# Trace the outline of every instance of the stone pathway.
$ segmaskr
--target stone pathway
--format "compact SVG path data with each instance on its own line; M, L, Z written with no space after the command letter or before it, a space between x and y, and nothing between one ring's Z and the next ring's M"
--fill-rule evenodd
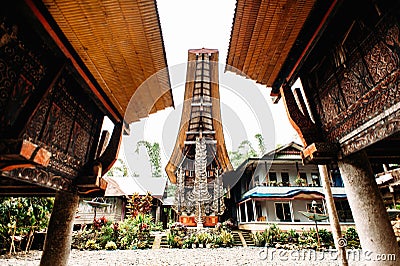
M161 265L192 266L203 266L225 265L229 266L242 265L305 265L309 266L318 265L328 266L339 265L334 254L315 252L308 250L293 251L287 250L279 250L256 247L234 247L232 248L227 248L209 249L205 248L191 249L150 249L146 250L84 251L72 250L69 261L69 265L74 266L87 266L152 265L157 266ZM0 256L0 265L5 266L28 266L39 265L41 253L40 251L32 251L28 254L21 254L8 259L6 256ZM350 260L350 265L365 265L365 261L354 260Z

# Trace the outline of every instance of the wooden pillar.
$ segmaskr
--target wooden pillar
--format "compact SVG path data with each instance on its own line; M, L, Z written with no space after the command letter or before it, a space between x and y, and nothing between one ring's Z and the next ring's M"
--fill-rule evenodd
M161 214L161 207L159 201L158 204L156 208L156 214L155 221L157 224L160 220Z
M248 211L247 202L248 201L244 202L245 206L245 219L246 221L244 222L248 222Z
M253 198L252 200L253 214L253 220L254 222L257 221L256 214L255 200Z
M346 251L344 246L339 245L339 239L342 238L342 234L338 216L333 196L331 189L329 177L327 167L326 165L318 165L318 166L322 181L322 185L324 190L326 204L328 213L335 246L339 253L341 260L341 265L346 266L348 265L348 263L346 255Z
M238 204L237 207L237 219L239 222L240 224L241 222L241 213L240 204Z
M56 193L53 210L51 214L42 256L40 263L41 266L51 266L56 265L60 266L67 265L68 260L71 248L72 232L74 219L79 202L79 197L77 194L64 192L60 191Z
M338 165L345 185L346 192L356 225L362 248L366 252L372 252L371 257L380 254L394 254L396 259L400 258L400 253L392 227L370 165L365 150L351 155L338 161ZM397 261L386 262L380 261L378 265L398 265ZM373 260L370 265L376 265Z
M294 218L293 205L293 201L289 201L289 204L291 216L291 222L293 223L294 222Z

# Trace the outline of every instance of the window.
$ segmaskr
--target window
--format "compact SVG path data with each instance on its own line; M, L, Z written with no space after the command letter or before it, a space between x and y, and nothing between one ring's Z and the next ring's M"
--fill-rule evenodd
M289 186L290 182L289 184L289 173L285 172L282 172L281 174L282 182L283 186Z
M335 204L340 222L352 222L354 221L351 210L349 204L347 200L341 200L339 201L335 201Z
M276 215L277 219L278 219L281 221L291 221L291 216L290 205L288 202L284 202L282 203L275 203L275 207Z
M307 185L308 184L307 180L307 176L306 173L301 173L299 174L300 178L301 179L302 179L304 184Z
M318 173L311 173L312 184L315 186L321 186L320 183L320 178Z
M276 185L277 181L277 177L276 172L269 172L269 184L272 185Z
M318 203L317 205L316 203L316 208L315 212L319 214L325 214L325 211L323 206L322 203ZM307 203L307 210L308 212L312 212L312 213L314 212L314 208L313 208L311 203Z
M262 217L262 207L260 202L258 201L257 200L255 204L256 210L256 215L257 221L259 217Z

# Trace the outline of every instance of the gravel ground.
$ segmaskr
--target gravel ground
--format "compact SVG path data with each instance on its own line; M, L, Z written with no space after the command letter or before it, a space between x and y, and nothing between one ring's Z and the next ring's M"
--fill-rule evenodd
M103 251L84 251L72 250L69 261L69 265L74 266L126 265L183 265L198 266L205 265L209 266L214 265L227 265L231 266L238 265L305 265L309 266L316 265L322 265L326 266L335 265L339 265L334 254L326 252L317 252L306 250L294 251L280 250L252 247L236 247L232 248L206 249L208 248L185 249L129 250ZM0 257L0 265L5 266L38 265L40 261L41 251L32 251L28 254L22 254L16 255L10 258L4 255ZM365 265L362 259L356 256L349 260L350 265Z

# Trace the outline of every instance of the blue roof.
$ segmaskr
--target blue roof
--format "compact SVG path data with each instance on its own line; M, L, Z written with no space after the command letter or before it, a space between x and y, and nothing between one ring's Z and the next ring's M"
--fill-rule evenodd
M245 200L249 198L291 198L299 194L318 194L322 196L324 196L324 194L319 191L307 188L303 189L304 188L299 188L286 191L281 193L277 192L269 192L265 191L264 187L257 187L247 192L246 192L239 202ZM333 197L336 198L347 198L347 194L334 194Z

